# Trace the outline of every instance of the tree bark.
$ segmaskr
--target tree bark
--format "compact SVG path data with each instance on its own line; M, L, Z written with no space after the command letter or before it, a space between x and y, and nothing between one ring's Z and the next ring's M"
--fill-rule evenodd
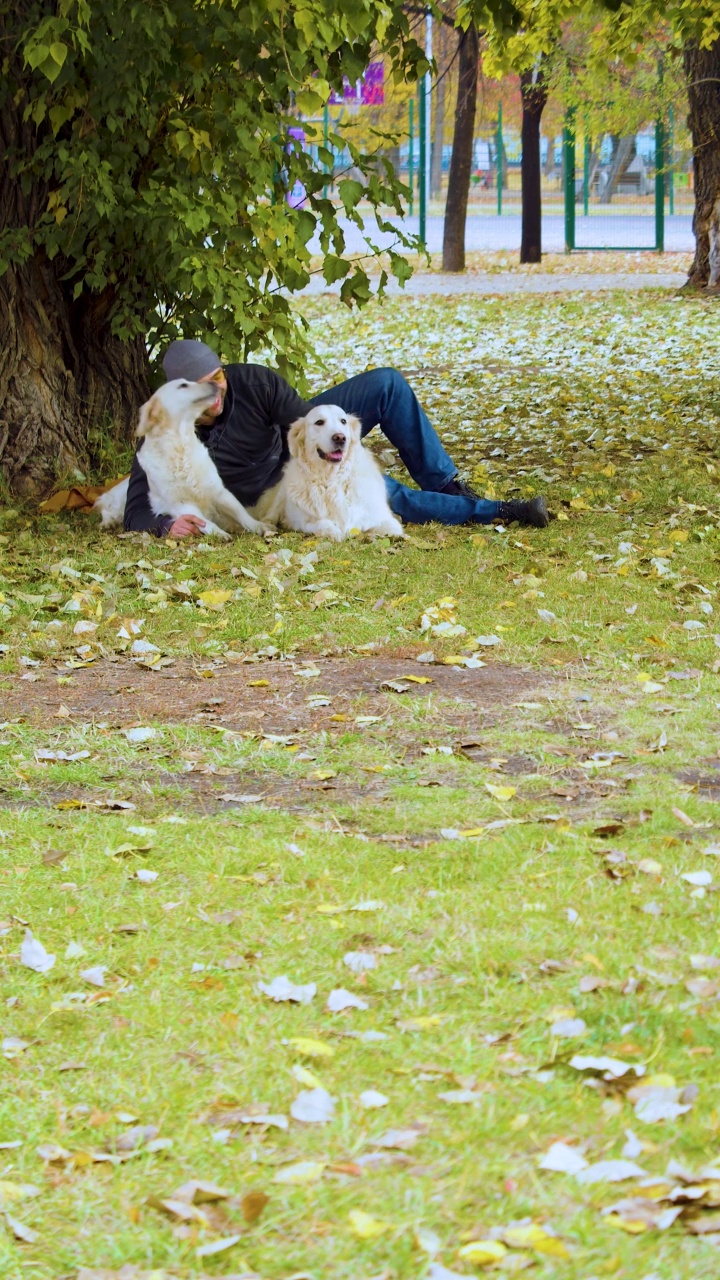
M696 249L686 288L716 288L720 282L720 39L707 49L700 49L696 43L686 43L684 50L684 65L689 101L688 126L692 137L695 199L693 229L696 241Z
M25 188L13 174L13 156L32 155L39 134L22 119L23 102L16 103L6 94L0 113L0 231L30 242L30 253L21 265L11 265L0 277L0 470L8 487L20 495L35 497L48 491L56 477L67 471L84 470L93 459L93 437L129 438L139 405L148 397L148 357L142 337L125 344L111 334L114 291L93 294L85 290L74 300L75 279L68 278L68 264L59 257L51 261L42 250L32 250L32 231L47 207L48 188L40 179Z
M140 404L149 397L147 352L142 337L125 344L111 334L107 310L108 300L101 295L73 303L69 285L58 278L61 270L39 254L22 267L8 270L0 280L0 467L10 489L21 496L34 497L46 494L62 473L85 470L93 464L94 441L101 445L103 436L115 440L130 439Z
M541 75L542 65L534 70L523 71L520 77L522 105L522 153L521 170L522 192L522 224L520 258L521 263L540 263L542 256L541 226L542 222L540 131L542 113L547 102L548 92Z
M455 113L453 147L450 166L444 225L443 252L443 270L449 272L461 272L465 270L465 232L473 153L479 53L479 40L477 28L471 26L460 34L458 64L458 89Z

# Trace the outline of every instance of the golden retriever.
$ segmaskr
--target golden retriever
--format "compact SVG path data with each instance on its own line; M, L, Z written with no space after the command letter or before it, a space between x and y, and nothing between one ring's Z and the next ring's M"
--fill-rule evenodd
M289 459L279 483L264 494L252 510L257 517L293 530L320 535L339 542L354 529L395 537L404 537L402 526L389 507L382 473L371 453L361 445L361 421L336 405L317 405L308 414L291 425L288 436Z
M141 409L136 434L144 439L139 460L147 476L151 507L157 515L196 515L205 522L204 532L226 539L241 528L253 533L262 534L275 531L267 523L254 518L224 485L206 447L196 435L195 424L204 411L216 398L217 388L211 383L200 383L177 379L164 384ZM122 524L128 483L124 481L101 496L95 504L105 527Z

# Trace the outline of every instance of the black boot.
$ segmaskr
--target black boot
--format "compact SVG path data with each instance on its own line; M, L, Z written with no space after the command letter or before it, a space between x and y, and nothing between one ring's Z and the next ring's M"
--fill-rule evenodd
M480 496L471 486L456 476L439 491L453 496L462 496L477 500Z
M541 496L537 496L529 501L517 501L501 502L500 519L507 524L516 521L521 524L538 528L545 528L550 524L550 518L545 499Z

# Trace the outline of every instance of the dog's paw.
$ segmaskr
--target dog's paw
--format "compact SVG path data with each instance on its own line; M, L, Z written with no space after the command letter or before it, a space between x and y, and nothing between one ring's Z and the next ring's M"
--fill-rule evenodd
M259 528L258 532L266 536L272 536L277 534L278 530L275 525L266 521L259 522Z

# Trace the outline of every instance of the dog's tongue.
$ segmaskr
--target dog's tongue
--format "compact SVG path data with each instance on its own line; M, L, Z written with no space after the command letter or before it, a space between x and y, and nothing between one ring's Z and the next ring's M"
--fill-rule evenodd
M343 454L342 450L337 450L330 452L328 452L326 456L329 461L338 462L342 460Z
M222 407L222 397L219 393L215 399L210 409L214 412L219 412Z

